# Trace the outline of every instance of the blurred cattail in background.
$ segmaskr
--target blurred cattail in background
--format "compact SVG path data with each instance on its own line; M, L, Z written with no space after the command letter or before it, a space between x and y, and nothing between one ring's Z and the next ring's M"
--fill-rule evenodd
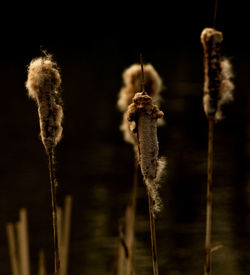
M134 96L137 92L141 91L141 64L133 64L125 70L122 75L123 79L123 86L119 92L117 105L120 111L123 112L123 120L120 126L120 130L123 132L124 140L129 143L133 144L136 152L137 148L136 141L133 135L131 137L131 131L129 127L133 127L132 123L128 124L128 116L127 111L128 107L132 102ZM160 93L162 92L163 87L162 80L157 72L154 67L150 64L146 64L144 67L144 86L149 96L151 96L154 103L159 106L161 101ZM157 122L163 126L165 120L161 119Z
M157 119L162 118L163 116L163 112L159 110L157 106L152 103L152 98L143 92L139 92L141 93L136 93L133 99L133 103L129 106L128 111L128 121L133 123L134 127L131 132L136 136L138 148L139 155L138 156L139 162L144 180L146 184L149 196L152 198L154 204L153 209L154 213L160 211L160 200L158 194L158 183L163 171L163 167L165 167L165 159L159 159L158 155L159 151L157 133Z
M233 100L233 94L234 85L232 82L233 74L231 65L228 59L221 57L221 46L223 39L222 33L212 28L205 28L201 34L201 41L204 51L204 88L203 103L204 111L208 119L208 123L209 127L208 132L208 154L207 177L207 188L206 211L206 226L205 249L205 257L204 274L207 275L211 274L211 254L213 249L211 243L212 215L212 186L213 164L213 146L214 126L214 122L223 118L222 109L223 105Z
M57 102L59 98L59 92L58 90L61 83L61 78L56 64L52 59L52 55L46 55L42 57L32 60L28 68L28 79L26 83L26 86L28 90L28 95L34 99L38 106L38 111L40 122L40 134L48 157L51 187L52 205L53 230L54 244L54 274L60 274L60 265L58 244L57 221L55 185L54 164L54 150L62 135L62 128L61 124L63 115L62 107Z

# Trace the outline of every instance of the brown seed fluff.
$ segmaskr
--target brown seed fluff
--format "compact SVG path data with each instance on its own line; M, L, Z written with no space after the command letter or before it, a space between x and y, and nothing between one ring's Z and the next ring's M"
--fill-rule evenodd
M234 76L232 70L232 66L230 62L227 58L223 58L223 59L220 64L221 66L221 80L219 94L218 107L215 116L216 121L223 119L223 115L222 108L223 105L233 101L234 97L233 95L233 91L235 87L233 82L232 80Z
M128 106L132 103L132 99L137 92L141 91L141 64L133 64L123 72L123 86L120 91L118 97L118 101L117 103L119 110L123 112L127 110ZM162 81L159 75L155 69L151 64L146 64L143 66L144 70L144 87L148 94L153 99L154 103L159 103L160 97L160 93L162 90Z
M133 125L129 125L127 117L128 116L127 111L128 106L132 103L132 99L137 92L141 91L141 64L133 64L123 72L123 86L120 91L118 96L118 100L117 104L120 111L124 112L122 122L119 129L123 132L123 136L125 141L134 145L135 152L137 150L137 145L133 135L131 135L130 127L133 127ZM155 69L151 64L147 64L143 66L144 70L144 86L145 90L152 98L155 104L160 105L160 94L163 88L162 81L159 75ZM164 119L158 120L158 125L164 125Z
M164 115L162 111L160 111L158 107L152 103L152 98L144 93L140 92L136 93L133 99L133 103L128 107L128 111L127 118L132 125L131 129L137 139L139 157L138 158L142 173L149 192L154 202L154 208L155 212L160 211L160 201L158 193L158 183L160 176L159 174L163 172L163 162L165 167L165 161L158 156L159 151L157 135L157 119L161 118Z
M214 118L217 109L221 79L221 46L223 38L222 33L211 28L205 28L201 34L201 43L203 44L204 52L204 88L203 105L205 113L207 117L213 116Z
M58 97L58 89L61 83L61 79L56 63L52 59L50 55L32 60L28 68L28 78L26 83L26 87L28 91L28 95L35 100L38 106L38 110L40 123L40 134L45 148L47 153L51 153L53 148L55 147L60 140L62 135L62 128L61 124L63 116L62 106L58 105L56 101Z

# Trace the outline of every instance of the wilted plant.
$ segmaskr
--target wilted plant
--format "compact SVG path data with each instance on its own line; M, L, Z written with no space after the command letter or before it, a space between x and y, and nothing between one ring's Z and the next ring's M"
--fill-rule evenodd
M54 274L59 274L60 268L59 251L58 247L57 224L56 199L56 194L54 168L54 150L62 135L62 128L61 124L63 115L62 107L57 103L59 96L59 87L61 83L61 79L57 65L52 59L51 55L44 55L46 56L32 60L28 68L28 78L26 84L28 91L28 95L35 100L38 106L38 110L40 125L40 135L48 157L51 187L52 205L53 230L54 244Z
M206 212L206 227L205 250L205 262L204 273L207 275L211 273L211 251L212 253L211 240L212 214L212 186L213 164L213 146L214 126L214 122L222 119L222 107L224 104L233 100L233 93L234 85L232 82L232 77L233 77L231 65L228 59L221 57L221 46L223 38L222 33L212 28L205 28L201 34L201 40L204 50L204 88L203 103L204 111L208 119L209 128L208 131L208 155L207 178L207 189Z

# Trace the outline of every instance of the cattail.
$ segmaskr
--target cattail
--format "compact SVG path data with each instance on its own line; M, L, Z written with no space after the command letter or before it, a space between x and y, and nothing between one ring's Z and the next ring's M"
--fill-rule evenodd
M34 59L30 64L28 70L28 79L25 86L27 87L29 96L33 98L37 102L40 124L40 133L48 158L50 178L51 190L52 214L53 228L54 252L54 275L58 275L60 272L60 265L58 241L57 219L56 202L56 194L54 168L54 151L55 147L60 140L62 135L62 128L61 124L63 115L62 107L57 102L59 95L58 89L61 83L61 78L56 63L52 59L51 55L45 55L47 56Z
M208 119L208 151L207 174L207 186L206 209L206 225L205 248L205 255L204 274L207 275L211 274L211 252L213 249L211 244L212 226L212 189L213 167L213 148L214 126L214 122L223 118L222 111L222 107L224 104L233 100L233 93L234 85L232 82L233 75L231 65L228 59L223 59L221 56L221 46L223 38L222 33L211 28L205 28L201 34L201 40L204 50L204 88L203 105L205 113Z
M45 148L48 154L55 147L60 140L62 135L62 127L61 125L63 114L62 108L57 102L59 95L58 89L61 83L61 78L55 62L52 60L50 55L46 56L35 59L30 63L28 70L28 79L26 83L26 86L28 90L28 95L35 100L38 106L38 110L40 123L40 134Z
M233 75L232 71L232 67L229 60L221 57L221 46L223 39L222 33L214 29L210 28L205 28L201 34L201 41L203 45L204 51L204 88L203 105L205 113L207 117L214 117L216 121L217 121L223 118L222 111L222 106L227 103L233 100L233 96L232 93L234 89L234 85L232 82Z
M134 150L137 151L137 144L136 140L132 134L131 136L131 131L133 131L133 123L128 124L128 115L127 111L128 107L132 102L133 97L136 93L141 91L141 65L137 64L133 64L123 72L123 86L119 93L118 100L117 104L120 111L123 112L123 117L122 122L119 129L123 132L123 136L125 141L134 145ZM158 73L151 64L145 64L144 67L144 87L148 94L148 95L152 97L153 102L159 106L161 99L160 94L163 88L162 81ZM164 124L164 120L160 119L157 123L162 125Z
M220 64L221 60L221 45L223 38L222 33L211 28L205 28L201 34L201 41L203 45L204 51L204 91L203 102L204 110L207 116L214 116L217 110L219 92L221 79L221 68Z
M128 120L134 126L131 129L138 142L138 150L139 154L138 158L144 180L147 186L148 191L154 202L154 211L159 211L160 207L160 202L157 190L158 190L158 185L157 183L163 171L162 167L166 165L163 159L159 159L158 155L159 151L157 135L157 119L162 118L163 116L163 112L159 110L157 106L152 103L152 98L143 92L138 92L140 93L136 93L133 99L133 103L129 106L128 111Z

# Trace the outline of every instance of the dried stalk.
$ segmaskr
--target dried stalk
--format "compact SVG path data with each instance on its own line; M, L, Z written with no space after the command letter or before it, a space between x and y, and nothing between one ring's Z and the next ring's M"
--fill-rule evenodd
M14 226L12 223L8 223L6 226L7 235L8 241L9 250L10 258L11 265L12 275L20 275L19 268L20 270L20 265L18 255L16 241L15 235Z
M212 250L211 242L211 238L212 216L212 187L213 165L213 145L214 123L214 119L215 118L211 117L208 120L209 125L208 136L208 152L207 173L207 186L206 207L206 226L205 247L205 272L204 270L205 275L207 275L211 274L211 248Z
M49 170L50 175L51 193L52 212L53 232L54 252L54 273L55 275L59 275L60 267L59 253L58 238L57 219L56 197L55 184L54 165L54 159L53 152L52 150L49 154L48 152Z

